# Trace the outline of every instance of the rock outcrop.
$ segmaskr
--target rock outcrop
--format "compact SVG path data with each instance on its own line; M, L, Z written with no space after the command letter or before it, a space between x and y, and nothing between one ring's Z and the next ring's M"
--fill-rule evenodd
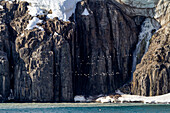
M60 21L56 18L52 20L47 20L45 25L41 25L43 26L45 31L42 31L36 28L32 30L25 30L22 35L18 36L15 42L16 51L19 55L15 67L16 72L15 73L14 92L15 100L22 101L48 102L57 101L73 101L73 93L72 70L72 62L71 51L70 47L69 42L72 38L73 33L74 25L73 23L68 23Z
M143 1L139 0L115 0L117 1L124 4L131 6L129 7L143 8L154 8L157 4L159 0L141 0Z
M133 56L132 55L138 40L141 25L146 18L155 18L163 27L156 33L152 39L150 48L138 66L134 74L133 83L132 87L129 84L125 89L128 93L132 89L132 93L143 95L155 95L164 94L170 91L169 72L170 68L169 63L169 42L169 2L163 2L156 0L149 2L149 6L143 2L136 7L132 7L137 3L138 0L129 5L131 0L84 0L77 3L75 14L72 15L69 22L65 22L57 18L49 19L47 11L45 9L43 14L30 15L28 8L29 3L25 2L14 2L0 1L0 4L4 7L0 9L0 101L7 101L14 91L14 101L21 102L72 102L75 95L83 95L87 96L91 95L108 94L112 94L119 87L131 80L131 73ZM35 26L30 29L27 29L28 25ZM40 20L38 24L34 19Z
M10 25L10 22L15 18L20 17L26 13L28 3L24 2L19 3L21 4L12 3L12 4L8 2L2 1L0 3L3 7L3 10L1 7L0 12L0 49L0 81L1 79L0 86L0 94L2 97L2 99L0 100L4 101L8 100L8 95L9 97L11 90L9 89L13 89L13 84L12 85L14 76L13 70L15 55L12 53L15 53L14 47L15 49L14 42L16 37L16 33L14 32L13 31Z
M7 48L9 44L7 37L8 37L7 26L6 26L2 24L0 26L0 35L1 33L0 40L0 101L8 100L7 99L7 98L10 92L9 93L10 89L10 75L9 66L9 62L8 57L6 51L9 48ZM7 46L5 45L6 43L7 45Z
M153 37L152 38L151 44L148 51L144 56L142 59L141 63L138 65L137 64L137 68L133 75L132 92L134 94L141 95L152 96L164 94L170 92L170 74L169 76L170 68L170 24L166 25L168 26L165 26L155 33Z
M155 9L155 14L154 18L163 26L168 23L170 22L170 1L168 0L159 0L159 1Z
M4 33L10 32L8 38L9 42L9 53L6 54L11 61L6 60L7 64L3 64L7 70L6 69L8 80L14 86L6 89L10 92L10 88L14 89L14 95L15 101L33 101L37 102L58 101L73 101L73 96L78 94L83 95L88 95L109 94L129 80L130 76L131 64L133 47L137 42L137 28L133 19L113 3L111 3L104 1L89 1L87 2L83 1L78 3L75 16L75 22L64 22L56 18L47 20L46 15L37 15L36 17L40 18L44 22L37 24L45 30L42 30L35 28L31 30L25 30L30 21L33 17L27 13L27 2L15 3L11 4L3 1L1 3L4 7L4 18L10 18L4 22L10 28ZM90 15L81 15L86 8L89 14Z
M17 37L16 42L16 50L19 54L17 61L14 68L15 72L14 74L15 78L14 87L14 92L15 100L22 101L44 101L44 102L53 100L53 73L54 73L53 66L54 58L53 53L51 50L52 46L52 42L51 37L46 36L46 32L39 30L36 29L28 31L24 31L24 36L21 36Z
M170 47L169 49L170 41L169 43L170 35L170 31L169 33L170 25L170 19L169 21L170 14L169 10L170 6L170 1L164 0L165 1L161 0L158 3L158 4L155 11L156 12L154 17L162 26L154 35L150 41L150 43L151 43L148 51L143 57L141 63L137 66L136 70L133 75L132 92L134 94L150 96L165 94L170 92L170 87L169 82L170 84L169 70L170 72L169 64L170 64L169 60L170 56L169 57Z
M76 20L76 25L75 53L76 57L75 61L75 89L78 95L87 94L93 95L104 94L112 93L115 89L119 87L127 81L129 80L130 76L131 67L130 66L132 62L132 54L133 48L137 41L137 32L135 22L118 7L114 3L105 1L96 1L90 0L87 2L81 2L77 4L76 15L75 14ZM90 15L81 15L86 8Z

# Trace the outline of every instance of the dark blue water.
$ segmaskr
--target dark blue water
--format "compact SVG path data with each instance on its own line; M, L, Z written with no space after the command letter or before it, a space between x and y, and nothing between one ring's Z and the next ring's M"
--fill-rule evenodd
M20 104L15 105L9 104L0 104L0 113L170 113L170 105L154 105L132 104L83 104L61 104L41 104L32 104L34 105L28 104L29 105L25 104L24 105Z

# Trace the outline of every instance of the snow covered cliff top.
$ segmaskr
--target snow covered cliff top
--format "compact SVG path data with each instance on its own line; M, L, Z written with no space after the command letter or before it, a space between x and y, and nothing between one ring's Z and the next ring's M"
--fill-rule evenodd
M47 14L48 18L52 18L57 17L60 19L65 20L63 21L68 21L69 17L75 12L76 4L78 2L82 0L17 0L20 1L26 1L32 4L31 5L29 8L30 11L33 12L34 12L32 16L35 16L37 12L38 13L42 11L40 11L41 9L39 8L45 9L49 11L50 9L52 10L52 14L48 14L48 16Z

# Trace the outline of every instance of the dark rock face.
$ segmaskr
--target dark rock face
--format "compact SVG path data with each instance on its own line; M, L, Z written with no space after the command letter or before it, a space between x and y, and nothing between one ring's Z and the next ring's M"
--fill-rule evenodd
M74 23L70 22L66 22L60 21L56 18L52 20L47 20L45 25L42 25L44 28L47 34L49 34L53 35L52 46L53 44L52 48L51 48L54 54L54 67L53 65L54 73L54 101L62 101L66 102L73 101L73 65L74 41L74 30L75 26Z
M110 0L88 0L77 3L76 13L71 18L72 22L64 22L56 18L47 20L46 15L36 16L37 17L44 21L37 26L41 26L44 30L36 28L29 30L25 30L29 22L33 17L27 13L27 7L28 3L24 2L10 4L10 3L3 1L0 2L3 5L4 9L0 10L0 89L0 101L6 101L10 94L10 89L14 90L14 101L25 102L68 102L73 101L73 97L76 95L90 95L109 94L114 92L118 88L131 79L132 53L137 42L138 28L143 18L137 20L130 16L121 5L114 1ZM168 28L165 28L156 33L152 41L151 49L144 57L141 64L138 66L134 76L132 91L134 94L147 95L157 95L169 92L169 73L170 68L169 63L169 33ZM83 15L84 9L88 10L89 15ZM127 88L129 93L130 88L128 84ZM161 34L165 34L166 35L158 36Z
M24 2L17 4L11 4L3 2L5 9L2 14L6 14L2 18L10 18L5 22L10 29L2 30L0 31L6 33L2 36L4 37L10 32L9 36L7 36L8 44L3 42L1 48L6 44L7 51L2 50L2 54L0 55L3 59L0 66L6 70L0 70L1 90L0 94L9 96L10 86L10 81L13 86L15 101L33 101L37 102L68 101L73 101L73 95L89 95L108 94L114 92L115 89L119 87L129 79L130 71L131 67L127 66L131 64L131 56L133 48L137 41L136 28L135 22L113 3L109 3L104 1L90 1L87 3L83 1L78 4L75 16L76 23L59 21L56 17L54 20L48 19L47 21L45 16L38 16L42 19L44 24L38 24L43 27L44 31L35 28L32 30L24 30L32 17L27 14L27 8L25 8L28 4ZM89 10L89 15L81 15L85 8ZM13 60L8 61L9 58Z
M8 33L8 29L6 25L4 24L0 24L0 35L1 33L0 38L0 101L4 101L7 100L8 95L9 97L10 89L10 77L9 64L9 60L8 60L10 52L9 42L8 37L9 39Z
M76 24L75 53L75 81L75 85L76 94L88 94L92 95L103 94L107 94L112 92L121 85L129 80L130 76L130 71L132 48L137 42L137 35L136 26L133 20L128 16L118 7L114 3L105 1L94 1L92 0L87 3L85 2L78 3L76 11ZM82 14L86 7L90 15L86 16L82 15Z
M55 20L50 20L46 21L47 25L43 25L45 32L37 29L29 30L25 30L23 35L18 36L15 42L16 51L19 55L15 68L16 72L15 73L15 80L14 84L15 86L14 90L15 94L14 95L18 101L34 101L38 102L59 101L73 101L72 68L72 62L71 51L69 43L69 40L72 38L74 25L73 23L66 23L62 22L57 19L53 19Z
M7 51L1 50L6 53L0 56L4 58L3 59L1 67L6 69L5 72L0 69L0 78L2 85L2 91L1 95L8 95L11 87L14 91L14 95L15 101L19 101L23 102L28 101L43 102L62 101L73 101L74 95L89 95L108 94L113 92L130 78L131 60L131 56L133 48L137 41L137 34L135 22L113 3L109 3L104 1L92 1L84 2L85 1L78 3L75 18L75 22L65 22L61 21L56 18L52 19L46 19L46 16L36 16L44 21L39 25L45 29L42 31L36 28L32 30L25 30L29 22L32 18L27 12L27 3L23 2L16 4L10 4L6 2L0 3L5 7L2 14L6 14L2 18L9 18L8 21L4 21L9 28L1 31L7 34L10 32L9 36L7 36L8 44L3 42L2 45L6 44L5 46ZM89 11L89 15L81 15L86 7ZM4 82L4 76L7 77ZM4 33L3 37L5 37Z
M69 44L65 38L60 35L56 37L54 45L55 61L55 100L58 101L73 101L73 84L72 80L73 80L72 76L73 72L72 71L72 59L71 52L70 54L71 49L69 45Z
M9 74L10 76L9 71L9 62L7 56L7 54L1 51L0 52L0 101L2 101L3 99L3 101L7 100L7 98L10 92L9 93L10 89L10 78Z
M143 57L141 63L137 66L136 70L133 75L133 81L131 89L133 89L130 91L134 94L150 96L160 95L168 93L170 93L170 59L169 61L170 55L170 30L170 17L169 13L170 5L170 1L167 0L163 1L160 0L156 7L155 13L155 18L162 26L162 28L161 28L155 33L150 41L151 43L148 51Z
M18 101L44 101L44 102L53 100L53 70L54 72L53 68L54 56L52 50L51 52L52 44L52 37L47 37L45 33L46 32L35 29L33 30L24 32L24 36L21 36L17 37L16 42L16 50L19 54L19 56L16 64L14 70L15 70L14 77L15 75L14 90L15 94L14 95Z
M170 32L169 27L170 29L170 24L167 24L167 25L160 29L152 38L151 44L149 48L149 50L144 56L142 59L141 63L138 65L136 70L134 73L132 87L132 92L133 94L142 95L153 96L158 95L165 94L170 92L170 64L169 66L170 62Z
M13 36L13 32L12 34L10 23L14 18L19 17L26 13L28 3L24 2L22 2L19 4L10 4L9 2L1 1L0 3L3 7L3 9L0 9L0 100L4 101L8 100L8 98L10 94L10 89L13 88L13 81L12 79L14 78L13 73L13 65L15 57L14 52L15 54L14 47L15 49L14 44L15 43L11 42L15 40L15 36Z

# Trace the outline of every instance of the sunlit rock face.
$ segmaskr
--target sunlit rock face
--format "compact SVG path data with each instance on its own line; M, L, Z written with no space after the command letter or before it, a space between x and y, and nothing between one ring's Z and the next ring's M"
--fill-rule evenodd
M163 25L170 21L170 1L168 0L115 0L118 2L122 4L125 4L129 7L126 7L126 9L128 13L130 12L131 14L143 16L155 18L161 25Z
M148 18L146 18L144 22L143 22L141 27L141 31L138 37L139 37L138 42L137 46L136 44L136 49L133 54L133 62L132 69L132 73L134 72L136 68L136 64L140 63L143 56L148 50L150 44L150 40L155 32L160 28L160 24L154 19Z
M156 33L154 35L151 40L151 44L148 51L144 56L142 59L141 63L138 65L137 64L136 70L133 75L132 93L138 95L144 95L151 96L165 94L170 92L170 73L169 75L170 69L170 29L170 24L168 24L162 28Z
M154 18L159 22L160 22L161 25L164 25L168 23L169 21L170 23L170 0L159 0L159 1L155 10L155 14Z
M152 32L150 38L152 37L152 39L147 41L142 41L142 43L149 43L148 42L152 45L148 46L149 48L147 53L146 48L146 46L143 46L144 44L141 45L141 46L137 45L136 52L138 49L138 47L143 48L140 50L146 51L141 55L143 56L141 61L141 62L136 63L138 64L134 73L133 74L132 94L145 95L156 95L165 94L169 92L170 92L169 77L169 63L167 59L168 56L169 58L169 41L168 43L169 37L169 33L170 11L170 1L168 0L117 0L117 2L121 3L123 6L125 3L126 7L125 5L126 12L132 15L136 15L143 16L148 18L152 18L154 20L151 24L152 27L153 25L157 23L161 25L162 28L160 30L156 29L158 27L153 27L156 31L156 33ZM140 39L146 37L142 36L142 38L139 34L139 42L137 43L140 43ZM139 55L136 55L132 57L139 59ZM142 28L140 34L144 32Z
M155 19L160 23L162 27L154 34L150 41L151 44L150 45L148 51L143 57L141 61L142 62L137 65L135 72L134 71L133 75L132 94L143 95L151 96L165 94L170 92L170 74L169 76L170 68L170 59L169 61L170 55L170 46L169 48L170 42L169 43L170 34L170 30L169 32L170 27L169 18L170 20L170 15L169 11L170 5L170 1L168 0L160 0L156 8L155 13Z
M116 0L119 2L123 3L132 7L141 8L154 8L157 4L159 0Z

